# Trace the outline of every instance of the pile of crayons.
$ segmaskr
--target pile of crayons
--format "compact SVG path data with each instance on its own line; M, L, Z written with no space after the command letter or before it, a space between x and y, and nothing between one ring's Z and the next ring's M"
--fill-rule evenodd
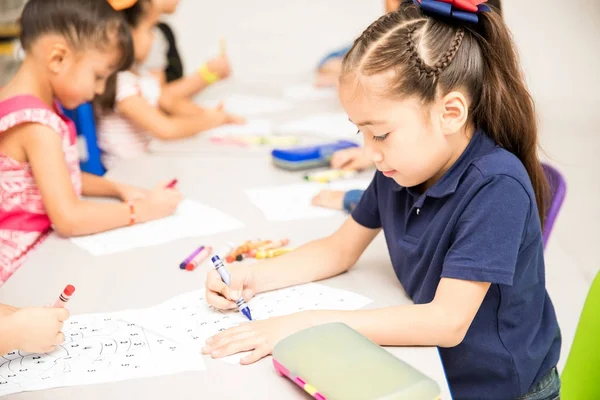
M293 250L292 248L286 248L290 241L289 239L282 239L277 241L265 240L251 240L246 242L242 245L230 251L225 258L226 262L231 263L244 260L246 258L250 258L263 259L276 257L287 253Z
M205 261L212 253L212 248L209 246L201 246L195 250L185 259L180 263L180 269L189 271L193 271L196 267Z

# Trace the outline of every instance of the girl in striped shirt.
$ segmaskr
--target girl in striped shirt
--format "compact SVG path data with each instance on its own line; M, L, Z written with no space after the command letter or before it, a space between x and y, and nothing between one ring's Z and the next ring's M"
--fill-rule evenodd
M95 100L98 117L98 144L103 153L102 160L105 167L110 170L119 160L133 158L145 153L152 138L167 140L177 139L192 136L200 132L225 124L242 123L244 119L225 113L221 107L214 109L207 109L196 106L192 101L184 97L177 97L166 91L161 93L160 83L147 72L140 72L139 66L147 57L154 39L154 28L160 15L160 9L149 0L130 0L133 4L121 12L129 24L134 45L135 65L130 69L116 74L109 79L106 92Z

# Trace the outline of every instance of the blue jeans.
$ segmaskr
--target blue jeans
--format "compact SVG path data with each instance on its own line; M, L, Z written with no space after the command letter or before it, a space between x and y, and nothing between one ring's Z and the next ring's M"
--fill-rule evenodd
M542 378L538 384L527 394L517 399L518 400L560 400L560 388L561 384L559 375L556 368L553 368L546 376Z

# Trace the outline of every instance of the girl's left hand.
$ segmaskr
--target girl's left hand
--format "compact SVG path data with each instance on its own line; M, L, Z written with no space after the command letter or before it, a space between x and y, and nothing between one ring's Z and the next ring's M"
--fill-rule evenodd
M301 312L295 314L279 317L275 317L265 320L249 322L226 330L208 339L205 346L202 350L203 355L210 355L214 358L220 358L246 351L253 351L241 360L242 365L251 364L270 354L277 343L282 339L294 333L306 328L310 327L311 316L310 312Z
M118 183L120 184L115 184L118 198L124 201L130 201L143 199L149 194L149 190L129 185Z

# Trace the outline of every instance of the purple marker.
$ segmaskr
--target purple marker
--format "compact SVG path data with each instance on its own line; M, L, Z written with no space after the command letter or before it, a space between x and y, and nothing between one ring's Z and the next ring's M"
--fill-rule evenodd
M180 269L185 269L188 263L201 252L204 248L204 246L201 246L197 249L182 262L180 264Z

